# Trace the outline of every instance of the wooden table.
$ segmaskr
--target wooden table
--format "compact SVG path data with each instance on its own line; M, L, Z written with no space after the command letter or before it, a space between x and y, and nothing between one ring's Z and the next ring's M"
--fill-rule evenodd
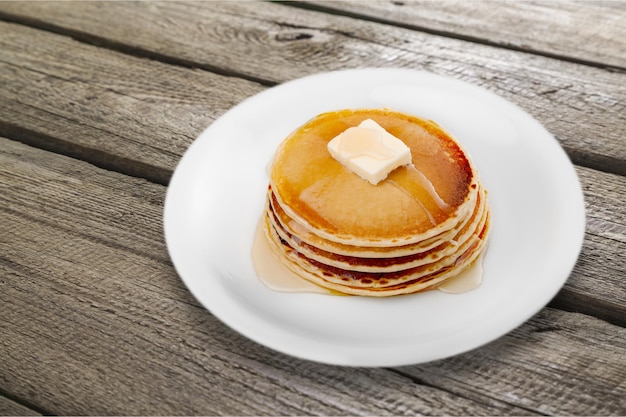
M366 3L313 1L304 3L196 2L1 2L0 12L0 414L377 415L389 414L512 415L527 414L626 415L626 44L626 2L421 2L395 1ZM203 129L243 99L283 82L317 72L362 67L393 67L423 70L477 84L514 102L538 119L559 141L575 165L585 194L587 222L583 250L567 283L549 305L521 327L483 347L442 361L395 368L350 368L318 364L283 355L248 340L223 324L193 298L173 269L163 238L162 213L168 181L185 150Z

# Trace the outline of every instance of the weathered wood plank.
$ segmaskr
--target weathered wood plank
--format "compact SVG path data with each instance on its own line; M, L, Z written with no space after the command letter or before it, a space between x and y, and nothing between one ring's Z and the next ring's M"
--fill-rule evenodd
M360 67L399 67L419 69L468 81L485 87L515 102L535 116L556 136L576 163L626 175L626 143L623 139L626 122L626 74L622 71L610 71L520 52L337 16L304 10L296 14L291 7L273 3L227 2L192 2L36 3L0 2L0 16L71 34L75 38L142 55L272 83L278 83L315 72ZM29 95L16 96L17 92L6 93L2 100L12 104L26 100L22 107L11 110L19 115L13 129L3 129L1 133L13 137L19 136L19 126L38 125L32 120L20 121L33 112L45 127L46 117L58 123L58 110L48 115L38 96L49 97L63 109L68 101L78 108L89 106L84 96L93 97L93 91L73 92L84 78L83 72L103 75L88 85L116 84L118 89L109 88L106 95L122 111L132 111L128 97L120 98L116 94L129 94L119 84L129 84L110 81L109 76L124 80L130 73L121 69L115 76L114 65L123 65L117 54L110 65L90 58L97 54L89 46L61 37L4 24L0 41L0 60L13 67L12 72L6 71L9 84L25 88L30 85ZM141 80L144 94L159 96L160 89L188 88L198 82L182 83L182 69L165 71L160 77L150 68L152 61L131 61L133 84L143 70L149 75ZM172 113L189 117L199 107L189 104L184 110L169 104L164 112L160 102L136 101L135 106L154 116L155 122ZM234 100L218 104L222 93L231 90L229 83L226 87L201 94L206 99L213 91L214 107L227 108ZM67 61L68 49L82 58L66 68L48 68L49 62ZM47 138L62 134L69 128L52 130L42 127L37 133ZM124 120L107 121L118 114L99 115L102 124L120 126ZM235 90L244 94L259 90L258 86L236 84ZM185 136L192 136L200 130L196 128ZM137 116L127 119L135 125ZM59 77L67 83L60 87ZM80 120L81 113L72 115Z
M97 147L103 142L105 146L113 152L119 152L121 157L126 157L130 159L130 155L137 155L141 162L153 163L166 172L163 176L167 176L177 161L177 154L184 151L184 143L174 143L175 151L166 153L168 160L163 162L155 154L155 149L151 145L152 135L156 135L160 132L167 134L182 134L190 129L190 125L199 132L202 128L195 124L190 123L180 126L182 118L174 117L169 118L165 117L143 125L139 131L135 122L137 117L147 117L132 109L128 112L122 111L123 107L120 102L126 100L129 94L136 94L144 85L132 85L131 74L126 73L126 78L121 81L112 75L102 80L95 80L88 78L81 80L80 88L86 88L84 84L98 81L101 85L106 82L130 83L125 92L117 97L117 101L108 104L101 100L107 100L111 95L104 89L114 89L119 90L123 88L116 85L108 86L104 85L100 91L92 91L91 107L86 103L80 106L76 106L71 97L64 102L56 97L51 97L43 100L45 105L43 115L59 114L61 108L68 108L61 113L62 127L58 122L58 117L53 119L46 118L40 121L42 127L50 129L72 129L67 132L67 140L83 141L80 145L87 147ZM23 81L22 89L15 88L15 94L16 100L25 100L17 95L18 90L28 96L36 96L41 84L35 79ZM119 115L108 116L104 119L92 113L100 106L106 108L115 105ZM73 84L64 82L55 85L43 88L40 97L45 91L66 92L72 89ZM16 107L7 100L4 114L14 120L23 114L15 112ZM75 107L81 107L86 113L82 116L87 119L87 123L82 125L75 123L71 118L82 110L74 111ZM169 106L159 103L159 115L172 114L172 110ZM117 66L128 68L131 73L137 69L122 61ZM114 60L106 53L98 58L110 62ZM55 79L61 78L60 72L46 78ZM79 77L79 70L65 76ZM580 289L582 294L587 293L589 289L584 286ZM169 138L161 137L157 146ZM28 72L39 78L40 73ZM611 207L621 207L616 201ZM96 130L91 127L100 121ZM116 140L118 135L126 140ZM199 111L195 106L190 112ZM192 137L185 137L186 141L191 141ZM90 142L84 144L86 136ZM32 123L30 119L23 123ZM192 113L188 118L194 117ZM170 139L168 146L172 145ZM602 185L597 183L594 187ZM115 129L111 135L111 129ZM131 59L132 64L136 61ZM615 181L620 182L618 177ZM175 132L177 126L179 131Z
M65 37L0 23L0 131L4 134L43 148L72 155L112 169L164 183L168 181L173 169L188 146L204 128L228 109L245 98L262 90L258 84L236 78L221 76L204 71L182 68L85 45Z
M132 58L128 61L121 57L87 47L97 65L107 71L87 71L88 64L68 74L45 63L45 68L53 68L46 77L35 71L26 72L33 78L24 78L13 91L15 100L24 101L31 97L44 98L39 105L43 110L35 115L27 114L24 124L34 126L33 119L45 131L55 135L63 135L61 145L65 146L67 141L86 148L86 152L104 147L103 152L115 152L117 158L126 158L126 163L134 167L134 158L145 164L153 164L162 173L160 178L167 178L185 147L202 128L200 122L194 124L194 112L205 111L211 106L200 110L201 104L189 104L188 100L183 102L183 108L172 109L170 102L158 102L154 105L137 100L130 106L124 105L132 94L149 96L171 94L179 87L184 88L183 73L176 76L176 83L168 84L170 89L159 92L160 85L150 85L148 80L135 81L134 71L140 71L144 62ZM572 281L564 290L569 296L556 298L556 305L571 310L585 304L585 311L614 322L623 318L623 311L615 301L613 286L602 280ZM595 268L606 269L608 276L618 276L625 272L619 268L619 257L598 263L593 257L588 261L587 269L591 271ZM24 116L15 102L7 99L3 114L13 122ZM605 247L613 245L602 240L591 250L611 254ZM586 303L589 294L603 294L601 303ZM94 114L99 108L115 107L116 112L104 115ZM590 180L588 187L591 193L594 187L601 187L602 192L594 197L601 198L606 188ZM603 219L600 223L592 218L592 225L606 228L611 219ZM180 69L157 66L153 72L169 70L176 74ZM43 56L37 65L43 68L44 62L53 61L55 57ZM155 110L158 116L146 122L141 122ZM618 187L621 180L616 177L608 187ZM179 135L182 139L173 141L166 135ZM63 76L81 81L77 83L64 81ZM617 200L608 207L624 207ZM121 77L115 77L115 72L127 69ZM59 50L71 46L62 41ZM67 97L68 91L77 91L76 95ZM77 117L85 120L82 124L72 119ZM41 146L47 147L50 142L36 143ZM88 82L102 87L87 87ZM244 89L239 95L244 95L251 90ZM24 111L32 113L30 104ZM164 152L157 154L163 147L169 147ZM115 168L124 171L123 167L116 164ZM140 109L151 110L143 115ZM75 101L87 96L80 104ZM99 79L96 74L108 74ZM158 134L158 143L152 144ZM114 68L106 67L105 61ZM114 90L122 94L110 93ZM89 93L80 90L89 89ZM9 84L9 89L16 84Z
M525 410L504 402L485 403L455 396L440 388L415 384L406 377L385 369L356 369L317 365L281 355L252 343L228 329L195 302L176 275L167 255L160 229L164 187L96 168L82 162L2 139L0 162L0 294L2 309L0 348L0 388L51 412L65 415L108 414L308 415L435 414L520 414Z
M5 416L35 416L42 414L29 408L10 399L0 395L0 415Z
M581 255L567 284L555 298L551 305L574 311L579 311L599 317L622 326L626 325L626 287L623 283L626 272L626 214L626 177L612 174L601 174L591 169L578 168L577 172L583 189L586 205L586 232ZM607 285L607 278L613 276L616 280ZM596 301L591 303L587 299L591 293ZM599 279L587 279L592 276Z
M397 370L340 368L305 362L267 350L230 331L196 303L176 275L167 257L161 229L163 186L99 169L85 163L3 139L0 146L0 280L3 319L0 323L0 356L6 359L0 370L0 388L51 412L62 414L451 414L533 414L547 412L581 414L619 414L624 385L624 329L590 317L547 309L515 332L487 346L449 360ZM600 225L605 212L590 198L587 206L600 236L607 233L624 242L624 212L617 217L619 230ZM579 264L568 285L588 274L609 283L612 278ZM602 183L609 174L583 169L582 181ZM623 271L619 247L608 257ZM615 284L613 296L623 304L621 280ZM531 383L521 384L515 369L521 369ZM585 392L589 393L578 406L572 396Z
M4 140L0 144L0 359L0 391L56 414L429 414L535 414L622 415L626 409L624 329L587 316L548 308L505 338L467 354L431 364L395 369L347 369L304 362L262 348L229 331L194 301L174 273L162 243L161 214L164 187L96 168L85 163ZM47 34L41 37L26 36L20 50L0 55L0 130L40 147L66 151L104 166L165 183L172 167L161 168L176 160L195 134L231 104L197 118L198 127L189 122L200 98L194 97L189 109L172 99L190 70L107 52L92 66L87 56L95 52L79 42ZM624 177L579 168L587 199L588 224L585 247L571 279L552 304L582 311L623 325L624 316L625 236ZM609 122L597 121L600 151L593 148L594 137L580 147L577 135L592 132L573 125L588 121L572 118L555 132L563 142L578 162L613 163L609 170L619 171L623 133L623 94L607 97L603 88L598 96L582 94L587 100L560 96L559 108L605 101L589 112L607 111ZM125 51L193 67L197 60L181 58L172 46L150 49L58 26L49 28ZM336 34L329 28L288 26L283 39L302 52L317 45L305 43L308 34ZM457 60L454 68L435 58L435 70L480 82L490 72ZM242 92L264 88L257 84L218 76L206 93L218 95L233 86L232 104ZM15 93L11 81L29 73L28 78L17 83L31 93L54 103L46 106ZM163 7L173 11L161 21L165 29L168 20L189 6L153 4L149 9L158 14ZM20 54L29 62L29 46L36 51L38 63L24 67L6 56ZM213 66L208 58L199 67L233 75L237 66ZM145 64L152 65L148 78L164 74L164 80L135 80ZM148 131L166 112L165 135ZM156 154L135 163L135 152L147 148ZM524 86L541 82L533 78L519 89L504 90L528 98ZM169 142L178 133L181 146L167 156ZM371 36L357 44L364 51L375 50ZM579 77L586 85L577 94L602 84ZM521 84L496 79L488 88ZM22 106L9 115L24 119L2 116L12 105ZM546 91L545 95L568 94L569 89ZM0 46L4 40L7 25L0 26ZM111 68L106 65L107 54L116 55ZM349 52L360 50L341 38ZM114 68L133 61L127 72ZM615 154L601 144L607 138ZM177 109L185 122L174 121ZM208 74L199 75L191 80L204 81ZM348 54L349 65L360 65ZM585 113L575 108L568 116ZM236 23L218 30L236 29ZM184 91L179 101L193 94ZM353 31L339 34L350 39ZM295 71L307 71L300 63ZM555 65L546 72L557 74Z
M545 415L622 415L626 410L626 329L614 327L602 322L592 320L585 316L545 310L530 321L505 337L493 342L488 349L478 349L461 356L420 366L404 367L402 371L424 383L440 386L442 378L447 389L456 394L470 399L487 395L495 400L506 401ZM489 392L485 392L485 387L490 387Z
M475 1L449 0L440 2L434 1L415 1L378 0L363 2L314 0L305 2L321 10L354 16L425 31L523 50L601 66L613 66L626 69L626 5L619 1L503 1L483 0Z

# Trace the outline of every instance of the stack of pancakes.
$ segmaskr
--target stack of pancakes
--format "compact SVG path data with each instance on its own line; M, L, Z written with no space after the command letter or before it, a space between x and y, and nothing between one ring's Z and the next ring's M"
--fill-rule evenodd
M468 156L458 144L434 122L386 109L339 110L321 114L300 127L282 142L276 153L271 169L264 220L265 231L271 247L285 265L298 276L325 288L347 294L383 297L416 292L436 287L471 266L486 246L490 217L486 190L481 186L477 172ZM327 149L328 142L349 127L356 126L366 119L372 119L411 148L412 163L394 170L382 181L375 186L349 170L331 156Z

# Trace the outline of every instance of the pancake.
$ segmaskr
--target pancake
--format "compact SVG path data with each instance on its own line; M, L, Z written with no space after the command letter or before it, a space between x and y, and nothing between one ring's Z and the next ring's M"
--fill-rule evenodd
M268 242L283 264L296 275L325 288L342 293L380 297L410 293L432 288L466 269L480 256L486 244L490 223L490 211L487 192L480 183L478 173L468 155L455 140L434 122L386 109L356 109L324 113L312 119L297 129L281 143L272 162L263 223ZM375 185L356 174L331 156L327 147L329 141L350 127L358 125L366 119L373 120L405 144L411 154L411 163L393 169L386 178Z
M473 236L484 221L485 215L487 211L485 190L481 190L479 201L472 216L466 222L462 222L457 232L451 238L438 240L427 250L421 250L417 248L414 252L395 256L388 254L383 257L362 257L340 254L322 249L303 240L286 230L280 223L272 211L272 207L269 207L268 219L280 239L300 254L310 259L335 267L364 272L391 272L427 264L438 260L457 251L459 245L463 244ZM393 248L389 248L391 253L396 253Z
M463 221L459 221L455 226L436 235L414 243L407 244L380 246L366 246L350 245L334 242L323 238L317 235L305 226L299 223L288 216L281 207L274 194L270 190L269 197L272 210L277 222L280 222L280 227L287 232L298 237L302 241L310 245L332 253L349 256L369 258L390 257L404 256L429 250L443 242L452 239L464 224ZM469 203L471 204L475 203L473 199Z
M304 124L283 141L277 151L271 168L270 183L277 201L288 216L315 234L328 240L342 244L375 247L416 243L450 229L473 208L471 202L477 192L478 180L471 162L459 145L434 122L388 110L372 109L360 109L324 113ZM411 149L412 163L394 170L383 182L374 186L353 173L332 157L327 149L328 142L349 127L357 125L367 119L372 119L407 145Z
M328 266L304 257L280 239L273 228L266 221L265 230L271 246L276 253L281 253L280 259L286 267L298 276L327 289L346 294L366 296L382 297L413 293L430 289L468 269L478 258L486 246L490 222L490 215L487 211L483 228L457 254L435 264L392 273L367 273L345 270Z

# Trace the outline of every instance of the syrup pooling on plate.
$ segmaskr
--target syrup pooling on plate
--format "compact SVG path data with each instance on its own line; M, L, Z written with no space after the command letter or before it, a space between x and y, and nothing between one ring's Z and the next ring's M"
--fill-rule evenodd
M297 276L293 273L285 266L271 249L263 227L263 223L261 220L256 229L253 243L252 254L253 263L259 279L269 288L276 291L295 293L311 293L332 294L332 292Z
M332 112L319 115L297 129L280 144L272 163L262 226L270 249L292 274L326 289L347 294L381 297L404 294L436 288L447 280L470 267L484 248L489 227L489 209L487 195L468 156L452 138L433 122L385 109L361 109ZM280 286L272 282L270 286L276 289Z
M461 272L456 276L451 278L438 286L438 289L443 292L451 294L459 294L471 291L477 288L482 284L484 271L483 268L483 255L481 255L469 268Z

